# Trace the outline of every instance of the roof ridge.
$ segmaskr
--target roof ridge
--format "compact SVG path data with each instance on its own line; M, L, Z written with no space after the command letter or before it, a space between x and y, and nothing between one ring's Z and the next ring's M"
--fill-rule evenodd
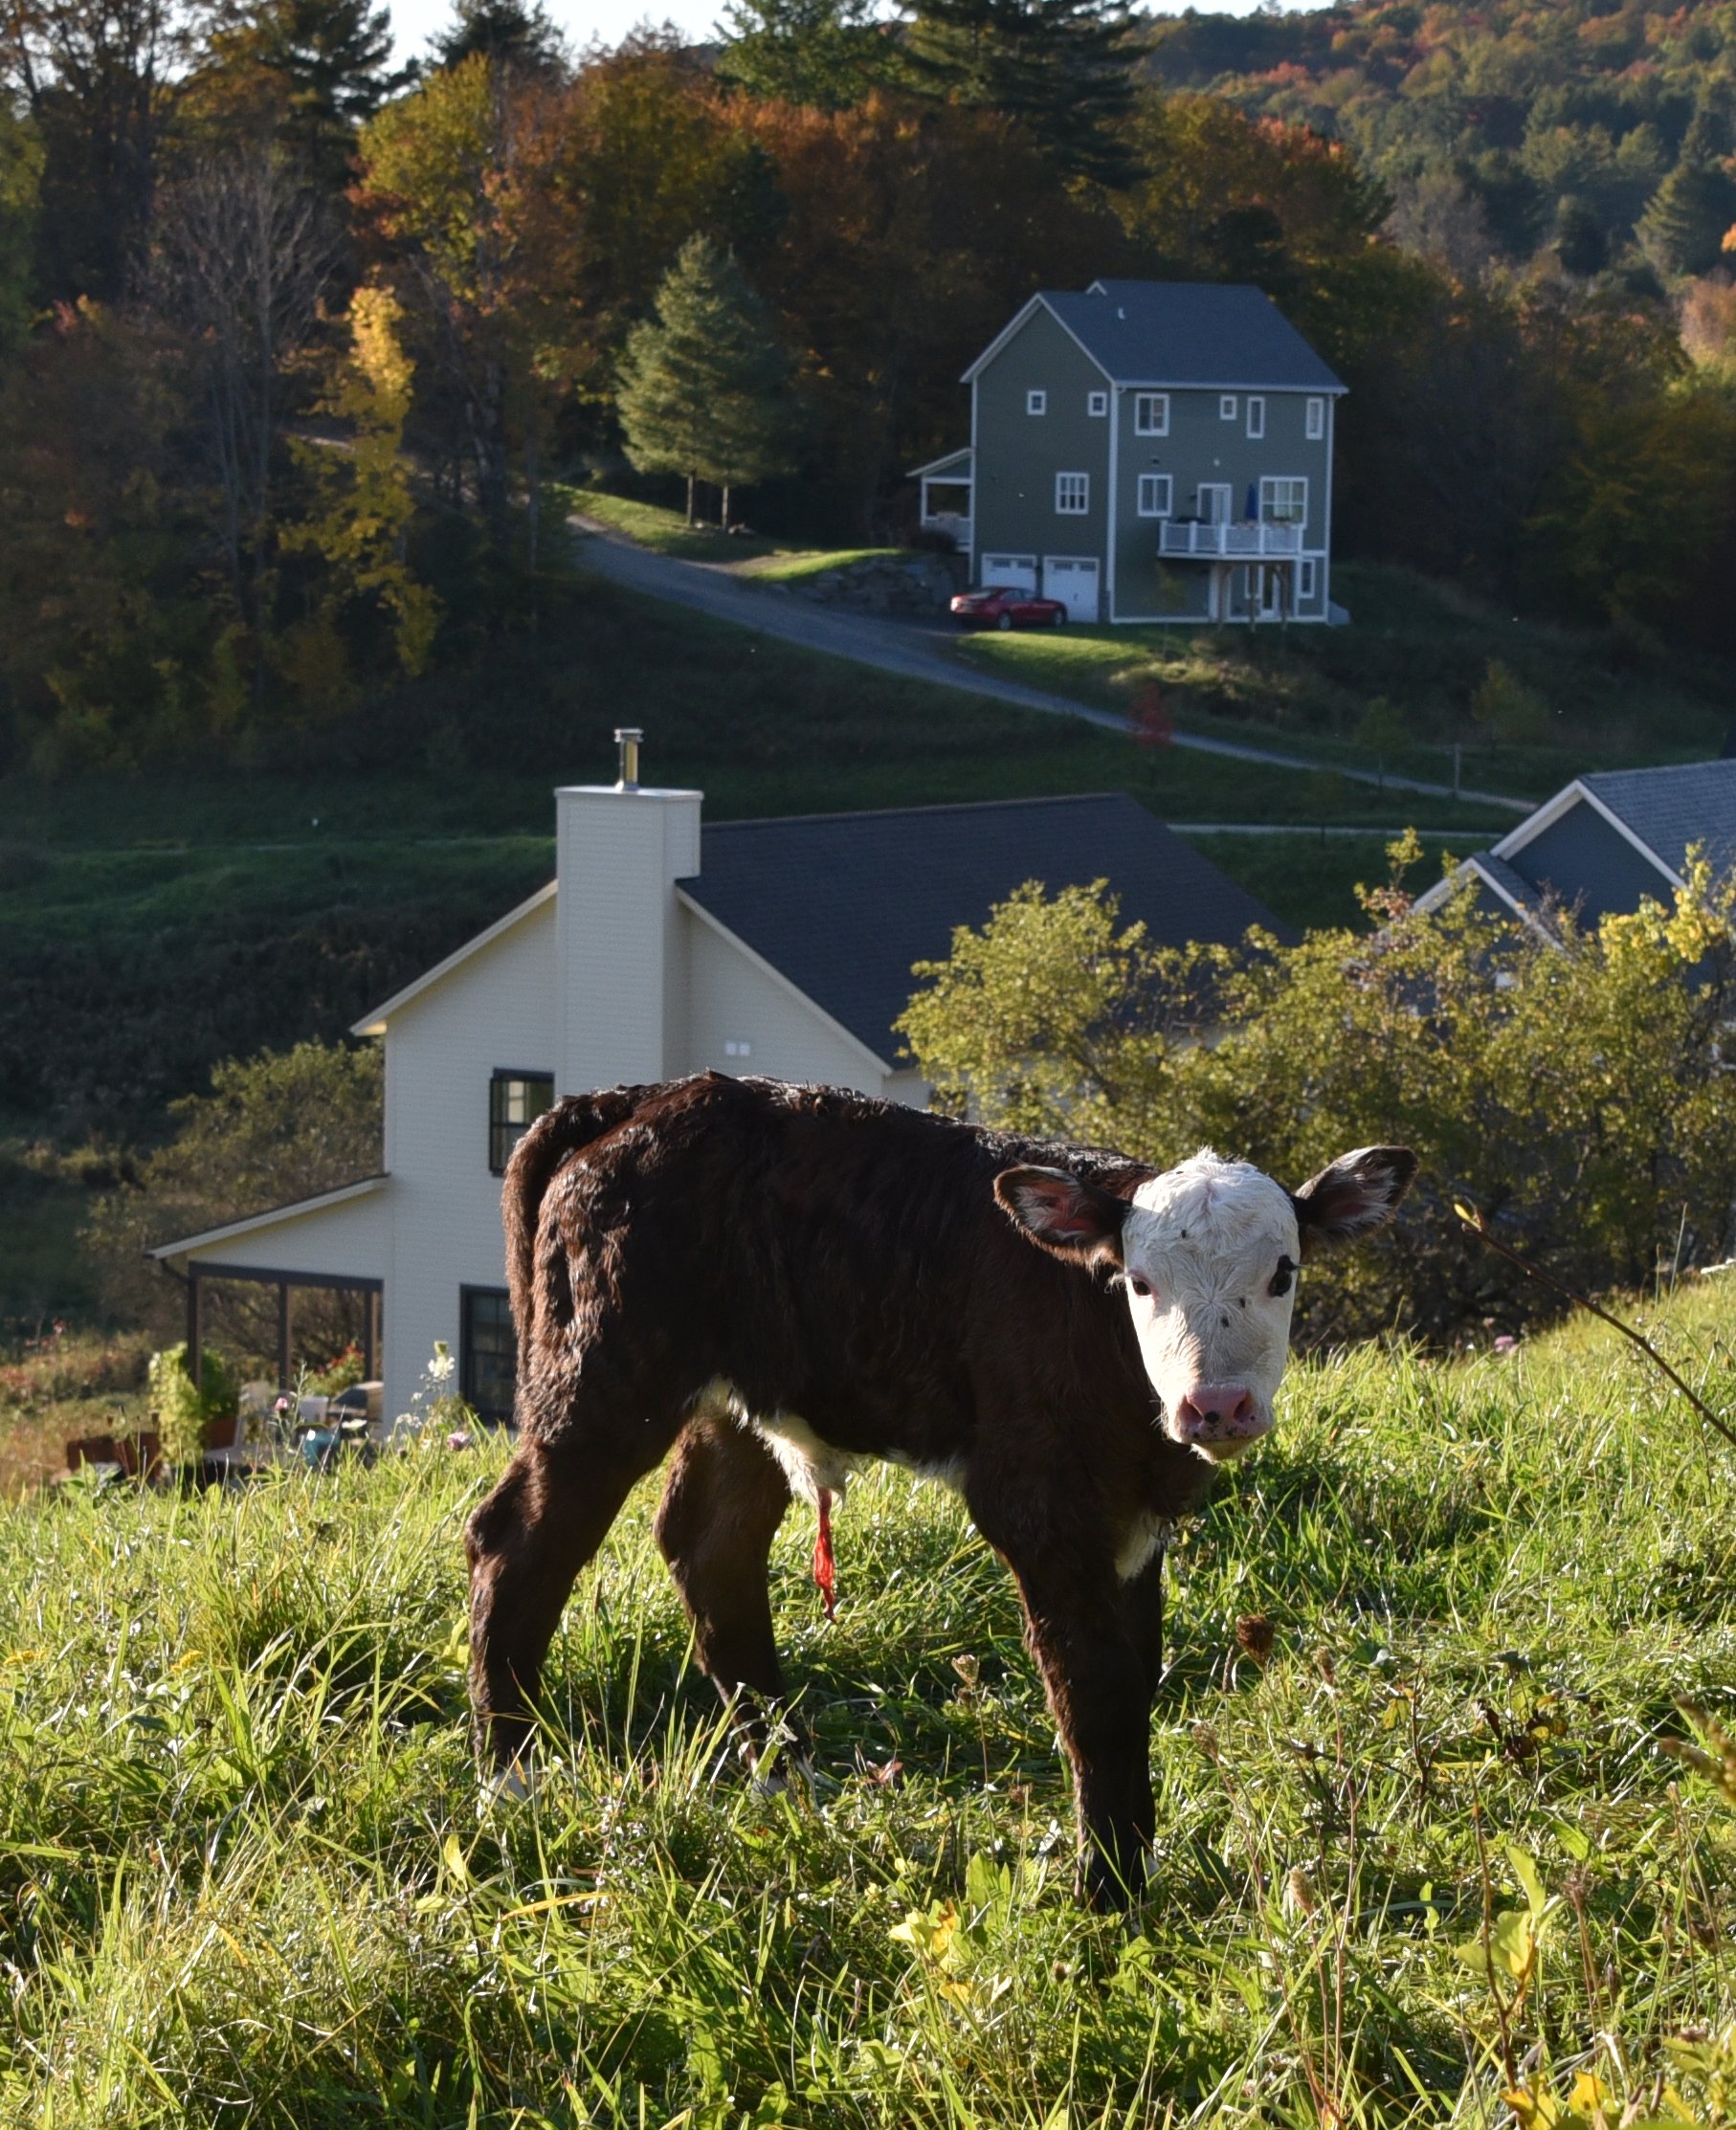
M701 824L701 835L717 830L829 823L846 820L872 820L945 813L1004 811L1018 808L1051 807L1106 800L1142 805L1130 792L1104 790L1063 794L1041 794L991 800L939 802L914 806L869 809L851 809L823 812L754 816ZM1170 825L1150 814L1153 824L1168 831Z

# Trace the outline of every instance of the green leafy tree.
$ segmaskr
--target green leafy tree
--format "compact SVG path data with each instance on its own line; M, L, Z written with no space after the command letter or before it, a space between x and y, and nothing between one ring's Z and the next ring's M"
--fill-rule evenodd
M265 1053L214 1067L209 1094L184 1098L171 1105L174 1137L139 1165L136 1181L97 1200L83 1237L106 1302L115 1315L171 1337L183 1319L182 1297L165 1276L143 1260L146 1246L343 1185L378 1171L381 1158L383 1060L377 1045L358 1050L305 1041L283 1053ZM213 1324L236 1351L256 1353L273 1351L277 1332L257 1298L243 1289L213 1289ZM337 1351L347 1334L334 1321L328 1350Z
M789 365L773 336L768 311L733 260L701 235L689 238L658 291L656 319L643 321L628 338L617 381L617 407L631 461L639 471L680 474L687 479L687 523L696 523L696 483L703 478L723 490L723 517L728 523L730 489L789 470L793 458L793 434L788 410Z
M1383 1249L1308 1271L1303 1318L1315 1334L1365 1333L1400 1321L1442 1337L1498 1308L1509 1320L1540 1307L1540 1293L1458 1231L1449 1212L1455 1196L1474 1202L1495 1228L1580 1290L1649 1277L1657 1250L1683 1246L1683 1262L1727 1254L1736 1181L1736 1084L1722 1059L1736 1004L1735 895L1697 859L1672 907L1653 903L1583 931L1560 912L1548 935L1482 915L1467 890L1431 917L1418 914L1400 882L1420 853L1412 835L1394 845L1392 879L1364 895L1372 932L1320 931L1291 948L1255 933L1237 949L1157 950L1119 919L1102 884L1048 896L1033 883L999 906L982 931L956 933L948 961L918 967L924 982L900 1024L942 1104L992 1123L1109 1143L1164 1165L1209 1143L1293 1184L1350 1145L1398 1141L1417 1147L1424 1166L1414 1204Z
M886 84L896 71L896 48L873 11L872 0L728 0L719 31L726 41L718 64L719 75L755 97L822 110L846 109L860 102L873 88Z
M903 49L914 85L949 100L991 109L1026 126L1062 174L1118 187L1137 175L1137 164L1122 133L1135 100L1126 12L1109 0L909 0L911 19Z
M0 103L0 357L4 355L23 333L33 308L33 264L41 164L40 146L33 131Z

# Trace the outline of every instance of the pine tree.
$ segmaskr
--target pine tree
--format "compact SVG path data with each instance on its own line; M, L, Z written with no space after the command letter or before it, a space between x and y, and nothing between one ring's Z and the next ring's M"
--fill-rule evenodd
M413 70L392 68L392 33L388 11L366 0L259 0L231 12L211 34L207 58L192 79L191 106L196 127L225 141L237 132L275 137L307 174L332 190L343 188L359 128L413 78Z
M559 30L536 0L456 0L452 25L433 39L434 59L440 68L453 69L479 54L495 65L538 75L556 76L565 72L568 59L567 47Z
M908 0L913 18L904 50L916 86L958 103L988 106L1024 124L1063 174L1120 188L1137 175L1134 159L1120 130L1135 102L1125 11L1116 0Z
M1642 246L1657 266L1666 274L1700 275L1720 263L1722 238L1736 217L1736 183L1720 155L1719 128L1703 105L1689 124L1676 166L1661 183L1636 227Z
M701 235L690 238L658 289L655 319L643 321L629 336L617 379L617 407L630 460L638 471L682 474L687 482L687 523L696 524L695 486L701 478L722 488L723 522L728 523L730 489L790 469L795 437L789 412L789 365L773 337L766 308L733 260Z
M896 50L883 26L875 20L871 0L728 0L718 33L728 40L718 63L718 74L758 98L821 110L845 110L860 102L872 88L887 81L895 71Z

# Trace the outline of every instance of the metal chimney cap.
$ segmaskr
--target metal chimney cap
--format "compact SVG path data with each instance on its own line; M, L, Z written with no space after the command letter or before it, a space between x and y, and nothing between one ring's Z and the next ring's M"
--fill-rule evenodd
M641 727L621 727L614 730L614 737L619 752L617 789L634 790L639 788L639 754L644 735Z

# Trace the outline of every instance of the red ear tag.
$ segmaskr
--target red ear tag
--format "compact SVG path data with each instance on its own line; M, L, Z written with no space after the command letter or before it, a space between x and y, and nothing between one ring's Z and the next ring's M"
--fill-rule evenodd
M833 1547L830 1514L831 1491L821 1487L817 1497L818 1528L812 1564L813 1581L821 1595L829 1624L835 1620L835 1563Z

